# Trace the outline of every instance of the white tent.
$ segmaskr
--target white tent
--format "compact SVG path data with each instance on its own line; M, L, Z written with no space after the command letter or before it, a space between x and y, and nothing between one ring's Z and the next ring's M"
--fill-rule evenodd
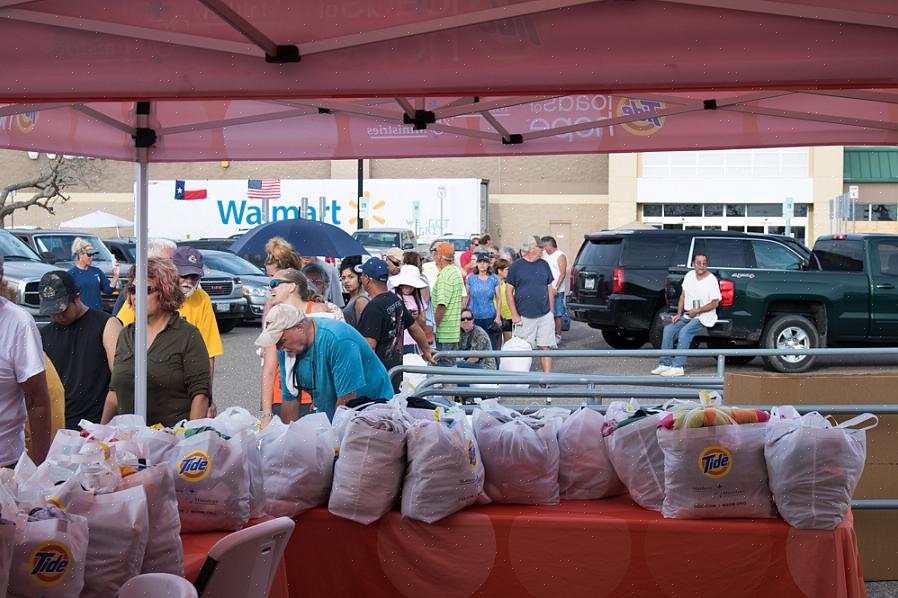
M110 228L115 228L118 236L120 227L132 227L134 223L128 220L100 210L90 213L64 222L60 224L60 228L79 229L85 228L89 229Z

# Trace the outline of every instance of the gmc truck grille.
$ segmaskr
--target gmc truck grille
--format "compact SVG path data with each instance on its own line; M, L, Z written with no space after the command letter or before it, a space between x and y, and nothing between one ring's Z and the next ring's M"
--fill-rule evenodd
M40 298L38 289L39 287L39 282L28 282L25 286L24 299L23 297L24 304L30 307L39 308L40 302Z
M233 291L233 283L231 280L211 279L209 280L201 280L200 285L207 294L211 296L229 296Z

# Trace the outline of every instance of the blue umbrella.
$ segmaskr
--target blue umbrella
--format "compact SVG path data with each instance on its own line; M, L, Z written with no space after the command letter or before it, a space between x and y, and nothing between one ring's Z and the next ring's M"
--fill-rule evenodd
M367 255L367 252L362 245L339 227L313 220L301 219L290 219L260 225L249 231L236 240L229 250L237 255L265 255L265 245L272 237L283 237L301 255L315 256L342 257L354 255Z

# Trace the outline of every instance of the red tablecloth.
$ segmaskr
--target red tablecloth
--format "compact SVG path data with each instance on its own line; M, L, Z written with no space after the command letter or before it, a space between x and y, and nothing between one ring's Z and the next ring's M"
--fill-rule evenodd
M231 532L210 532L206 533L197 533L181 534L184 554L184 561L185 577L192 582L195 582L210 550L219 540L226 536ZM280 561L269 595L270 598L288 598L289 596L285 563L286 557ZM264 518L250 522L251 525L271 518Z
M777 596L782 597L865 597L855 534L851 517L833 531L794 530L781 520L670 520L636 506L628 497L597 501L571 501L549 507L493 505L468 509L432 526L408 520L395 511L368 527L333 516L325 509L316 509L300 515L284 558L292 596L316 597L323 596L407 597L528 596L551 598L636 596L661 597Z

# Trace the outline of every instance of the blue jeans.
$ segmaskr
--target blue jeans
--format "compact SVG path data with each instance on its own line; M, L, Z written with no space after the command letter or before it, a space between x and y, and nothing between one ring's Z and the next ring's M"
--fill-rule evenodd
M663 332L661 350L675 348L679 349L689 349L692 341L695 336L705 329L698 318L689 319L681 318L675 323L669 324L664 327ZM675 358L667 357L660 358L660 364L666 366L682 368L686 361L686 356L676 356Z

